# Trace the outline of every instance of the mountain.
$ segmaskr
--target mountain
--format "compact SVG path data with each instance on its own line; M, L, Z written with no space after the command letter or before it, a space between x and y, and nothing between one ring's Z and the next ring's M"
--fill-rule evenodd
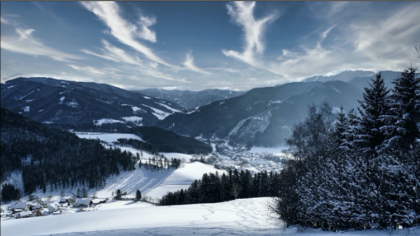
M369 87L370 82L371 84L371 79L375 77L376 75L377 74L370 76L355 77L348 82L358 87L359 89L364 90L365 87ZM381 76L384 80L384 82L387 88L390 89L394 87L394 84L392 84L392 81L398 77L400 77L399 76L401 72L389 71L381 71Z
M159 98L167 100L177 104L187 109L194 108L205 105L215 101L222 100L241 95L246 92L242 91L223 90L217 89L209 89L200 91L178 90L167 90L151 88L152 89L146 89L135 91L152 97Z
M330 81L325 83L319 82L312 82L302 83L298 82L286 84L274 87L260 88L253 89L240 96L216 102L200 107L189 113L176 113L157 123L157 126L177 133L186 136L202 136L206 138L214 137L228 139L237 143L258 145L265 146L275 146L284 144L284 138L289 137L293 124L301 120L307 114L307 108L310 103L320 103L327 100L331 106L336 107L343 105L346 110L354 108L358 105L357 100L362 98L362 93L360 89L348 83L341 81Z
M337 80L348 82L354 78L357 77L370 77L374 75L375 73L372 71L363 71L358 70L354 71L344 71L338 74L330 76L315 76L307 78L301 81L302 82L311 82L316 81L323 82Z
M1 83L1 107L6 108L17 113L19 113L39 122L49 123L70 124L80 124L85 123L100 126L104 124L116 123L127 124L133 126L140 125L152 125L171 114L182 109L182 107L174 103L162 99L158 99L104 84L58 80L50 78L18 78Z

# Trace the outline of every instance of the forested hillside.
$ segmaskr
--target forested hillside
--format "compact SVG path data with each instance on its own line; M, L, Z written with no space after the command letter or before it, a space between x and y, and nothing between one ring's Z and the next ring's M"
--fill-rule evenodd
M48 185L53 189L64 188L78 186L82 185L91 188L104 186L105 182L105 178L113 174L117 174L122 170L132 170L136 161L135 157L130 153L122 152L118 149L105 149L98 140L87 140L78 138L75 134L57 129L47 127L37 122L31 120L23 116L1 108L1 180L4 180L8 173L14 170L21 170L24 187L24 193L29 194L40 188L45 192Z
M147 151L154 153L161 152L175 152L189 154L207 154L212 152L212 147L209 145L193 138L181 136L171 131L164 130L160 128L154 127L136 127L131 130L131 132L137 135L147 142L131 139L128 140L124 139L119 139L118 141L123 144L127 144L135 148Z
M298 160L291 160L281 174L281 180L277 210L281 217L288 225L297 224L306 226L336 229L354 228L361 229L365 228L410 227L420 223L420 85L420 79L416 78L415 69L409 68L400 74L393 82L394 88L389 91L379 73L373 80L370 87L365 89L358 112L352 111L348 113L340 112L336 120L331 119L331 114L325 106L321 107L311 106L308 117L294 128L293 135L288 142Z

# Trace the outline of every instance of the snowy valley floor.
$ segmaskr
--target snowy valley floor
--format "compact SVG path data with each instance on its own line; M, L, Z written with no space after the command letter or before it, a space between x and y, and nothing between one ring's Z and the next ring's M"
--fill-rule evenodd
M147 203L127 202L118 202L110 203L105 207L96 211L71 214L1 221L1 236L42 235L88 235L97 236L102 235L106 236L123 235L299 235L303 236L316 235L374 236L385 235L420 235L420 228L397 230L386 230L382 231L374 230L337 232L324 232L320 230L309 229L299 230L295 227L285 228L281 221L277 219L275 214L270 213L269 206L272 202L272 198L255 198L251 199L241 199L222 203L173 206L155 206Z

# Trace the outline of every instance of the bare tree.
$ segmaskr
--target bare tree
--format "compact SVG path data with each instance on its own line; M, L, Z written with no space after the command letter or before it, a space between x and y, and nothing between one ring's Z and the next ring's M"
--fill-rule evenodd
M239 195L242 190L242 188L240 184L238 183L233 183L232 186L232 192L231 192L235 199L237 199Z
M420 59L420 41L418 41L413 44L413 49L419 59Z

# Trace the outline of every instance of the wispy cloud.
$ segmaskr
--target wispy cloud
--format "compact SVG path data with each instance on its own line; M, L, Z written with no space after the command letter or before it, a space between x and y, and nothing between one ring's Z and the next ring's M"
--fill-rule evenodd
M377 71L384 70L401 70L408 66L410 60L414 58L411 48L413 43L413 39L420 38L420 19L420 5L416 4L412 4L396 11L390 17L384 18L367 18L363 19L364 24L354 20L340 26L334 25L321 32L315 47L309 49L303 46L304 53L294 52L286 57L284 55L280 57L282 63L270 63L269 68L276 73L281 74L286 78L293 79L297 79L306 77L317 74L324 75L333 71L356 70L356 69ZM339 28L336 42L331 42L323 47L321 43L334 28ZM330 16L335 19L338 11L345 5L340 5L332 4L336 7L330 7ZM343 42L348 45L345 48Z
M314 40L311 32L311 39L313 43L301 45L295 48L284 48L281 55L277 57L278 61L266 61L262 58L256 59L256 55L261 57L265 46L260 40L264 33L264 26L278 17L276 14L269 15L259 20L255 20L253 14L255 3L236 2L228 5L228 13L236 23L242 27L245 34L245 48L243 53L223 50L222 52L227 56L239 59L255 68L259 68L281 76L284 81L298 80L314 75L324 75L336 71L367 69L376 71L383 70L402 70L410 61L410 57L414 57L411 48L414 40L420 38L420 14L420 4L412 4L396 10L387 17L377 17L382 13L362 14L353 8L345 11L350 3L346 2L311 3L310 7L315 17L322 22ZM356 3L358 7L368 8L370 4ZM333 31L334 37L327 39Z
M204 74L212 74L208 72L202 69L201 69L194 64L194 59L192 55L192 52L188 52L186 56L186 60L183 64L185 67L193 71L198 72Z
M86 49L82 49L81 51L87 54L88 54L99 57L104 59L109 60L116 62L123 62L128 64L137 65L141 65L141 61L138 57L134 57L130 55L123 50L112 45L107 41L106 40L102 40L103 48L102 50L102 54L96 53Z
M69 54L47 46L38 40L33 37L32 34L35 30L33 29L27 29L17 28L15 30L19 37L1 36L1 48L14 52L28 55L37 56L46 56L58 61L67 62L72 59L78 60L83 58L75 55Z
M90 74L99 75L105 75L106 73L102 70L92 67L88 66L79 66L70 64L67 66L69 66L74 69L79 71L86 72Z
M5 19L6 18L1 17L0 16L1 23L6 24L10 23Z
M152 42L156 40L154 32L150 31L148 27L155 22L148 18L140 18L140 30L138 26L137 26L127 21L120 16L120 10L116 2L80 2L88 10L93 12L96 16L108 26L110 30L110 34L119 40L120 42L129 46L143 54L149 59L158 63L171 67L176 67L168 63L159 57L149 48L140 43L136 38L141 38L146 39Z
M148 75L153 77L171 81L183 82L189 82L184 79L176 79L169 75L160 71L159 72L159 67L158 63L151 61L147 63L142 62L138 57L133 56L129 54L123 50L111 44L107 40L102 40L103 48L101 49L102 53L98 53L85 49L80 50L87 54L102 58L108 60L119 63L124 63L130 65L130 67L127 67L128 71ZM94 71L88 70L84 70L88 72L92 72Z
M156 23L156 19L157 18L153 17L140 16L140 18L138 22L139 26L141 26L140 29L139 34L138 32L139 37L144 39L155 43L156 41L156 33L148 28Z
M234 22L240 26L241 26L245 34L244 36L245 40L245 47L242 53L231 50L227 50L223 49L222 51L224 55L238 59L250 65L257 66L258 62L255 58L256 55L261 55L265 49L265 46L263 42L263 36L266 26L271 22L277 19L280 15L276 12L268 15L258 20L254 18L254 14L255 2L234 2L227 4L228 13L231 17Z

